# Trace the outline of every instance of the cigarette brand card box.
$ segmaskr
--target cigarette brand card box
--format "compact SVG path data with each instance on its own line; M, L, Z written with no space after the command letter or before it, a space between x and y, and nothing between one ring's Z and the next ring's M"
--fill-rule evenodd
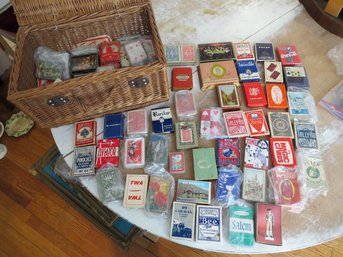
M216 206L209 206L197 205L196 226L196 242L217 243L222 243L222 207Z
M87 121L75 122L75 147L85 146L89 145L93 145L95 144L96 136L96 121L95 120L91 120Z
M288 101L287 97L286 88L284 84L271 84L267 83L266 86L267 95L268 103L268 108L273 109L284 109L288 108Z
M142 208L145 206L147 190L149 176L144 174L127 174L126 179L125 190L124 195L123 206L127 208Z
M152 126L153 132L158 133L170 133L174 132L174 127L173 123L172 114L170 107L163 107L165 108L152 109L151 112Z
M295 167L297 163L294 151L293 143L291 138L270 138L270 146L272 158L273 165L275 166L279 165L291 168Z
M269 61L273 61L275 60L275 56L274 47L272 43L256 43L255 46L255 51L256 61L258 62Z
M288 88L294 87L295 88L309 89L309 82L305 68L301 66L297 66L299 67L284 67L285 82Z
M173 201L173 205L171 222L170 237L176 239L190 240L194 240L195 230L196 205L192 203L174 202Z
M281 46L277 47L278 54L283 66L300 66L301 64L301 62L300 57L295 45L284 45L286 46Z
M229 218L229 243L235 245L248 246L252 246L254 243L254 210L253 208L238 206L230 206L228 214Z
M255 60L255 59L253 51L249 42L242 42L238 43L233 43L233 46L235 57L237 61L244 60Z
M193 149L194 174L195 180L213 180L218 178L217 166L216 164L215 153L214 148L200 148L196 149Z
M229 84L227 85L221 85L217 86L217 93L219 105L223 110L231 110L240 109L240 103L239 96L237 90L237 86L234 84Z
M283 73L282 66L281 62L280 62L273 61L273 62L268 61L264 62L264 68L265 82L268 83L283 83Z
M263 107L267 105L267 102L264 90L262 86L261 82L245 82L247 83L243 83L243 90L245 97L246 101L246 105L251 108L259 107Z
M261 203L256 203L256 216L255 220L256 234L256 242L265 244L276 245L282 245L282 210L281 206L269 204Z
M199 68L198 66L199 77L201 84L201 91L205 91L209 89L214 89L217 85L233 83L236 84L240 81L239 80L237 72L235 65L233 61L222 61L218 62L200 63Z
M173 91L182 90L191 90L193 86L193 79L192 72L192 68L188 67L182 67L178 68L173 68L172 73L172 87Z
M241 82L249 82L260 81L260 77L255 60L244 60L240 61L237 61L237 70Z
M200 62L206 62L217 61L230 60L234 59L233 47L231 42L220 42L222 43L218 43L200 44L198 46L199 54L200 58Z
M240 166L240 142L238 138L233 138L231 139L218 139L217 142L217 166L222 166L233 165Z
M120 113L116 114L108 114L104 116L104 130L103 135L104 139L120 138L121 140L124 136L124 119L125 117L123 113Z

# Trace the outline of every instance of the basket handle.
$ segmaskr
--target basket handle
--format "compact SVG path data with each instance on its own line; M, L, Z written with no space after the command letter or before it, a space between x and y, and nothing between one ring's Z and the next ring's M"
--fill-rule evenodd
M57 107L62 106L68 103L69 102L69 98L68 97L59 95L60 96L57 96L50 98L47 100L47 104L52 107Z

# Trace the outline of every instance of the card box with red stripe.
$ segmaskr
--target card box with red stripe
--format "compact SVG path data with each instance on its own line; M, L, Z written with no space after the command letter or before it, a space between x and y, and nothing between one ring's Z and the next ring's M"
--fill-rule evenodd
M120 140L117 138L113 139L110 139L98 140L97 154L96 157L96 168L100 168L104 165L108 163L112 164L117 167L119 164L119 148Z
M84 146L93 145L95 144L96 132L96 121L94 120L87 120L89 121L76 122L75 125L75 147L79 147Z
M248 83L243 83L243 89L246 101L246 105L251 108L258 107L263 107L267 105L267 102L264 90L262 86L261 82L246 82Z
M270 138L270 145L272 156L272 161L274 166L280 165L283 166L291 168L295 167L297 163L296 160L294 149L293 142L291 138Z
M192 74L192 68L188 67L182 67L178 68L174 68L172 71L172 85L173 91L182 90L188 90L192 89L193 85Z

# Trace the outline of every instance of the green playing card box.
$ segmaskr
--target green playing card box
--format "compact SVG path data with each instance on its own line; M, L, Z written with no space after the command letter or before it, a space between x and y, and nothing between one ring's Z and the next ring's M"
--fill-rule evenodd
M244 207L238 206L231 206L229 209L229 243L231 244L245 246L252 246L254 243L254 212L253 208Z
M194 171L195 180L214 180L218 178L217 166L216 165L215 153L214 148L200 148L198 149L193 149L193 153Z

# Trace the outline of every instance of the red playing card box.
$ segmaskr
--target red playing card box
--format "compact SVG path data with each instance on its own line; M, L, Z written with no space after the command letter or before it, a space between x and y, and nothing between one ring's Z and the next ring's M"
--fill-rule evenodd
M193 85L192 74L192 68L186 67L182 68L174 68L172 71L172 81L173 91L182 90L188 90L192 89Z
M97 152L96 157L96 168L100 168L104 165L108 163L112 164L117 167L119 163L119 147L120 141L118 138L114 138L116 139L98 140Z
M279 46L277 49L279 57L283 66L301 66L301 62L298 51L297 50L295 45L287 45L283 46Z
M229 112L223 113L223 116L228 134L229 138L244 137L249 135L247 124L242 111L236 111L232 112Z
M279 165L291 168L295 167L297 163L296 160L293 144L293 142L291 138L270 138L270 147L272 154L272 161L274 166Z
M268 84L270 83L266 84L267 97L268 101L268 108L275 109L284 109L288 108L288 103L286 89L284 84Z
M256 242L265 244L278 245L282 245L282 210L281 206L274 205L262 203L256 203Z
M112 41L110 42L106 42L102 43L99 45L100 53L100 60L101 66L109 65L109 64L113 65L117 68L120 68L121 52L121 43L118 41Z
M270 134L268 126L262 109L257 109L259 110L245 111L244 113L248 126L250 134L251 137L264 136L268 135Z
M171 174L175 174L184 173L185 171L185 161L184 152L170 152L170 157L169 161L170 167L170 172Z
M267 105L267 102L263 87L262 86L261 82L248 82L243 84L244 93L246 101L246 105L251 108L258 107L263 107Z
M85 146L89 145L93 145L95 144L96 134L96 121L94 120L87 120L89 121L76 122L75 125L75 147Z
M145 141L143 137L138 137L140 138L127 138L125 142L124 164L125 169L126 168L139 168L144 167L145 163Z

